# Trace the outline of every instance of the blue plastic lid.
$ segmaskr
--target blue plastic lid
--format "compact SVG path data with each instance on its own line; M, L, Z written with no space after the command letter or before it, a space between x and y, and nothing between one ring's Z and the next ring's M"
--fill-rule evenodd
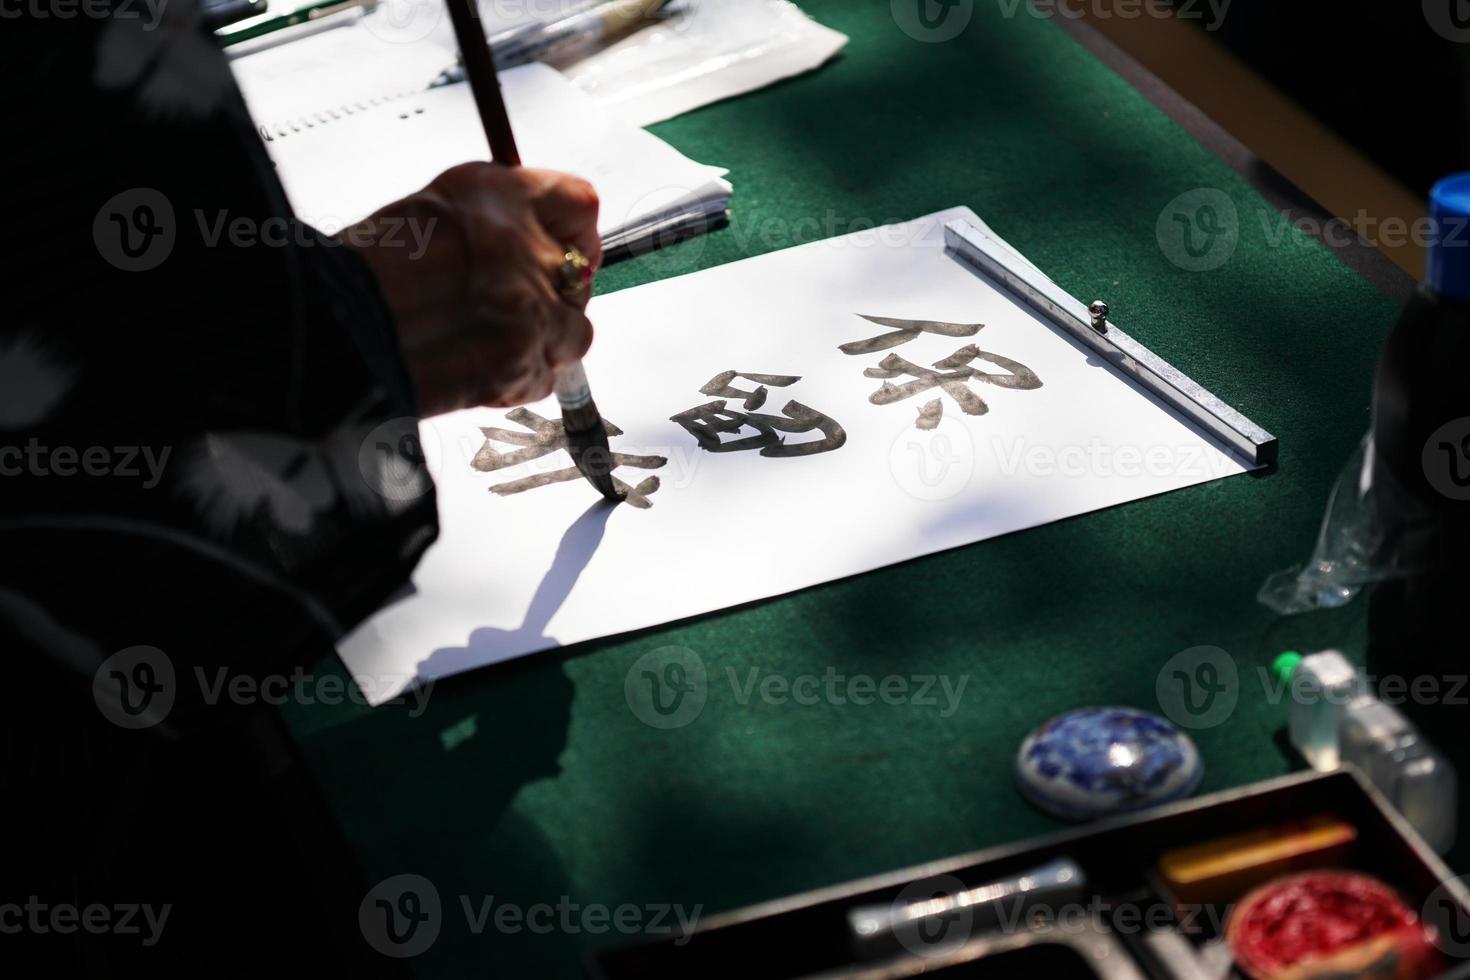
M1470 300L1470 171L1445 178L1434 186L1430 195L1430 215L1432 222L1432 232L1427 254L1427 284L1436 294L1458 300Z

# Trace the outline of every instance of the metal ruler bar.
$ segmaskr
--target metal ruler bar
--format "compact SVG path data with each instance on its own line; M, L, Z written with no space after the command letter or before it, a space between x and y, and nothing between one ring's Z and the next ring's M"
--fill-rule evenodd
M1278 440L1109 321L1102 305L1096 327L1091 310L1050 280L1016 264L1008 249L965 220L954 220L945 225L945 245L972 266L1007 288L1017 299L1099 354L1103 359L1147 389L1252 466L1267 466L1277 462Z

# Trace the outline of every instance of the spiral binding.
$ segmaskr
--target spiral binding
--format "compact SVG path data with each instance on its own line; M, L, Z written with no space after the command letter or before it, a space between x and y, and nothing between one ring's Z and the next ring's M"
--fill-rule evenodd
M329 108L281 122L258 126L258 131L263 140L268 143L287 138L292 134L326 125L335 120L385 106L397 100L410 96L422 94L423 89L411 89L341 105L335 108Z

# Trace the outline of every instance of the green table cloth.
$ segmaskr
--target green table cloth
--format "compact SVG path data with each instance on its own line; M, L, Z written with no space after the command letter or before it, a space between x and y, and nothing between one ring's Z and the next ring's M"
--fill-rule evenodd
M1268 697L1259 672L1282 647L1354 643L1362 628L1356 609L1280 622L1254 600L1264 575L1307 557L1331 482L1367 424L1374 357L1396 308L1318 245L1291 228L1242 179L1052 22L1006 4L960 3L952 14L971 18L957 38L931 43L906 33L888 0L804 0L810 15L852 37L842 57L817 72L656 125L654 132L697 160L728 166L735 186L730 227L609 268L598 283L607 292L963 203L1078 298L1106 297L1119 324L1281 438L1281 463L1274 473L1221 480L706 617L473 672L436 685L421 715L409 706L289 705L286 718L370 882L406 872L429 879L441 898L441 932L411 968L427 977L575 975L582 950L634 938L611 918L618 906L635 906L645 927L668 905L705 914L1047 831L1058 824L1025 804L1010 772L1017 743L1045 717L1080 704L1128 704L1157 710L1159 671L1178 652L1202 645L1222 648L1239 668L1235 709L1194 734L1207 766L1202 793L1254 781L1297 767L1277 735L1287 708ZM761 678L933 676L966 683L956 709L913 703L795 703L743 695L753 669ZM682 728L654 728L629 709L624 682L638 657L671 644L694 650L708 671L707 703ZM1206 270L1158 234L1185 193L1186 217L1223 194L1237 211L1217 247L1234 249L1226 262ZM553 909L509 929L495 926L499 906Z

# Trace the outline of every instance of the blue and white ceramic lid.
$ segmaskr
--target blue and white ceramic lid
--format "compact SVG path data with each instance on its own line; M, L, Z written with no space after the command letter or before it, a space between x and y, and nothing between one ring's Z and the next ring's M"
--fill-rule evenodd
M1082 821L1185 798L1197 788L1203 775L1203 763L1192 740L1167 720L1151 713L1124 707L1088 707L1054 716L1026 737L1017 754L1015 772L1022 793L1039 808L1065 819Z

